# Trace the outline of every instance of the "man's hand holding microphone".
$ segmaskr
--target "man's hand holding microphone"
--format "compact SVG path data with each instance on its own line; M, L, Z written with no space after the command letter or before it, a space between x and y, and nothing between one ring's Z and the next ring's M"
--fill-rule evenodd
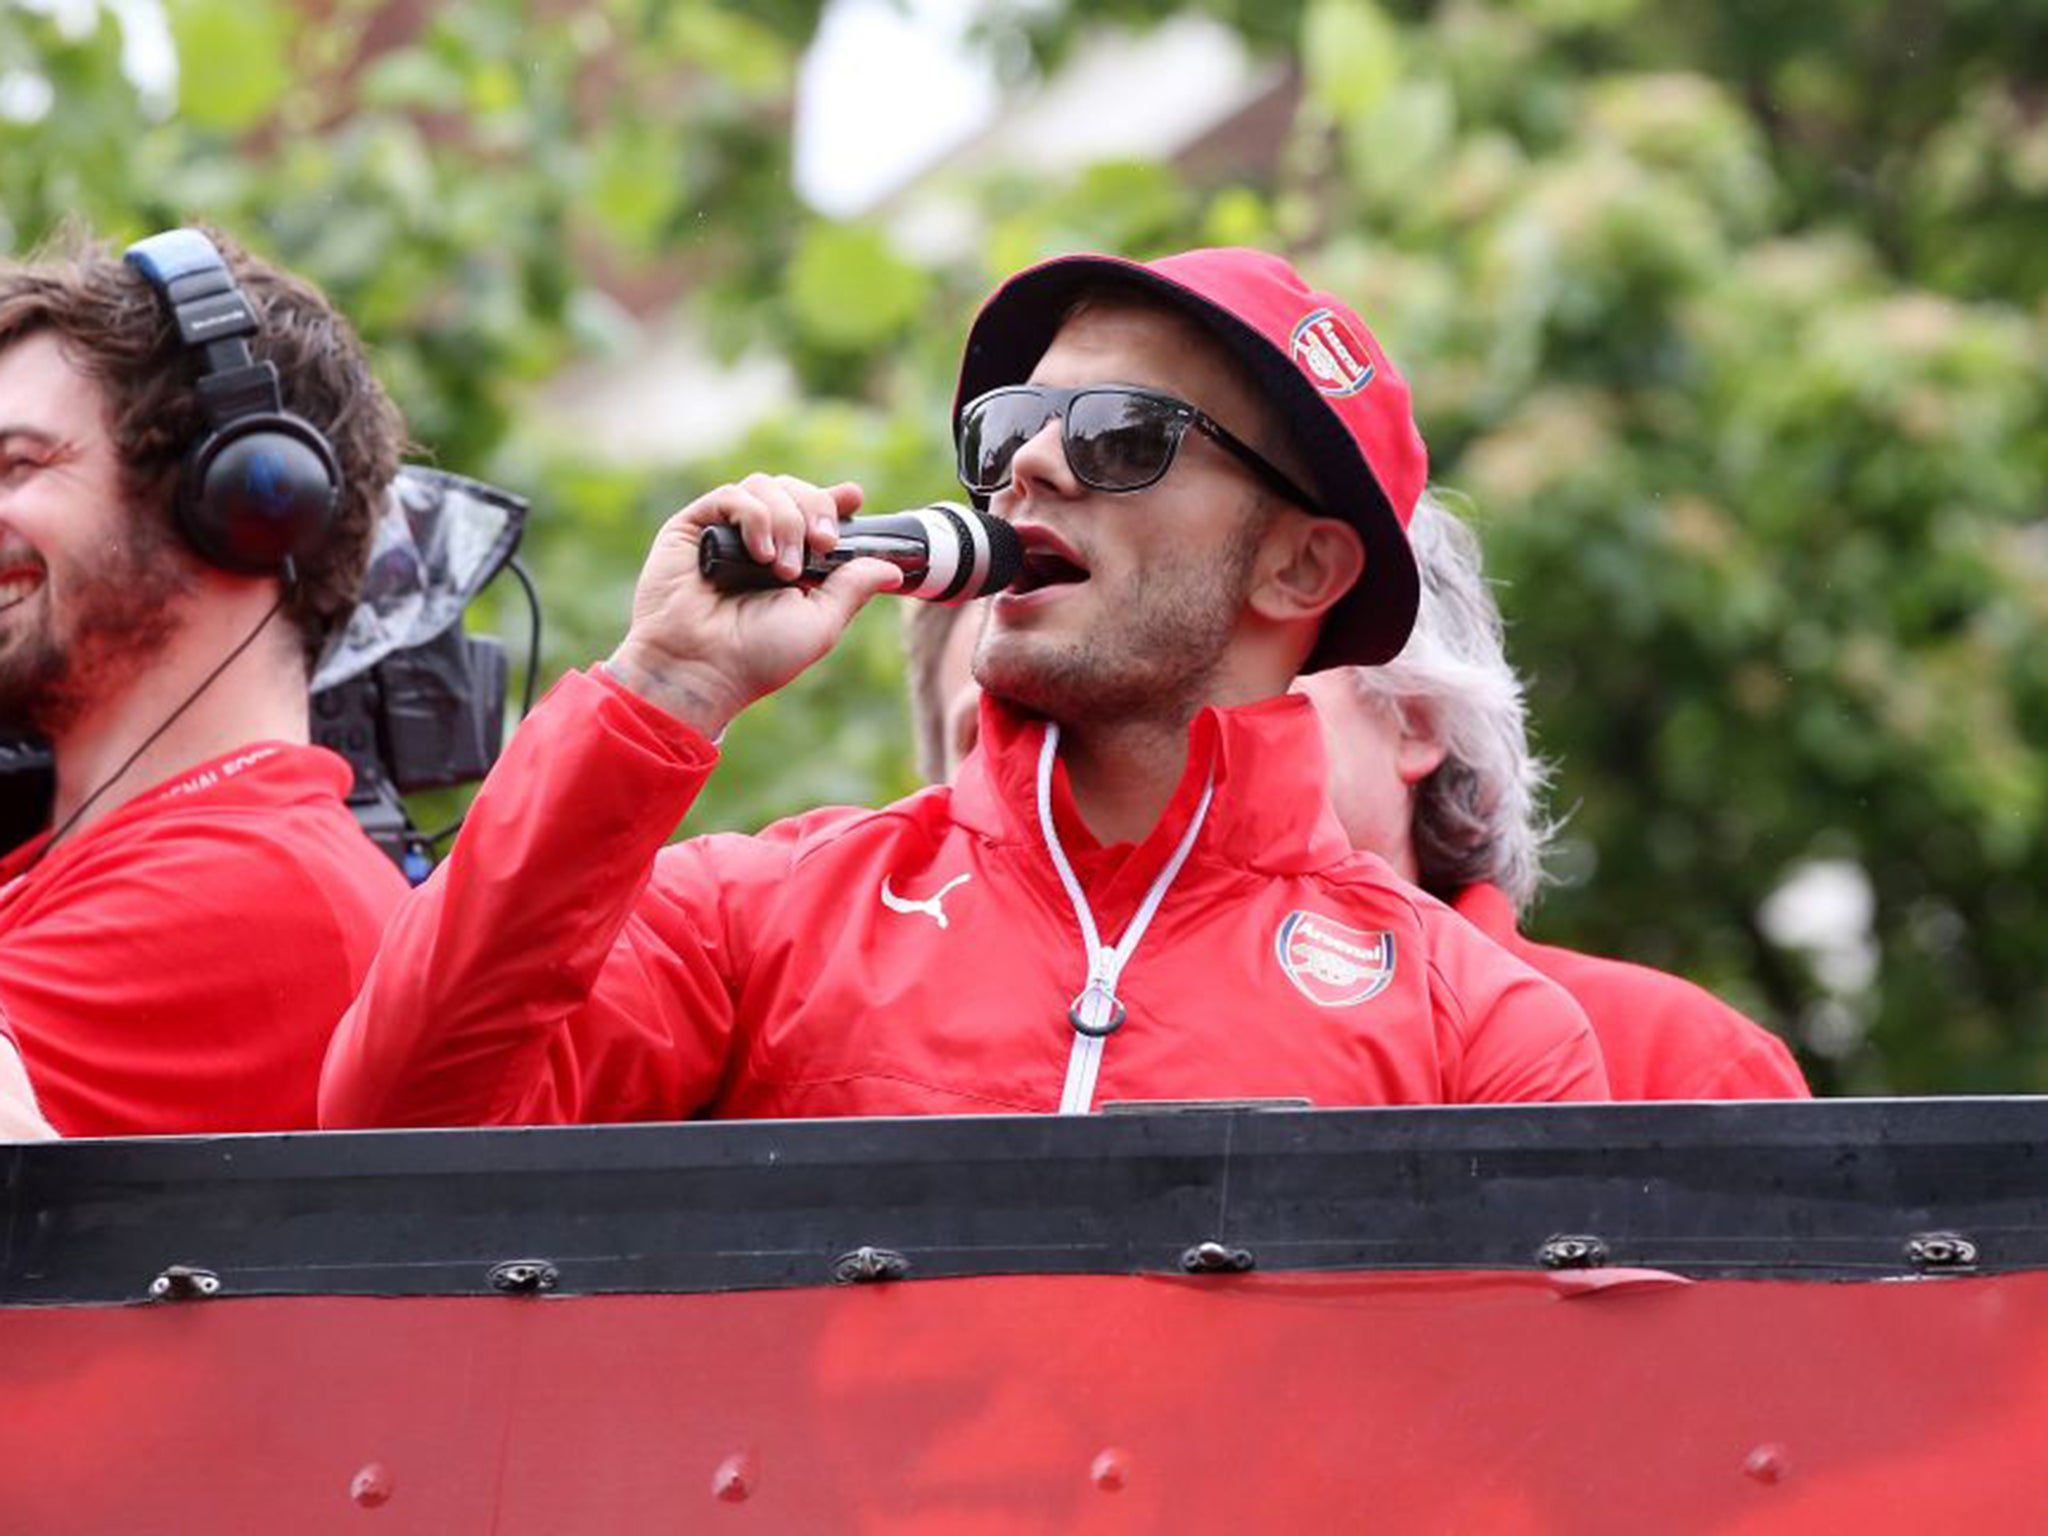
M636 586L628 634L605 664L617 681L708 737L715 737L751 702L779 689L831 650L862 606L879 593L893 592L941 601L964 601L1007 588L1021 568L1021 548L1009 525L982 513L944 503L909 513L850 521L864 495L852 482L820 487L798 478L757 473L703 495L669 518L657 535Z

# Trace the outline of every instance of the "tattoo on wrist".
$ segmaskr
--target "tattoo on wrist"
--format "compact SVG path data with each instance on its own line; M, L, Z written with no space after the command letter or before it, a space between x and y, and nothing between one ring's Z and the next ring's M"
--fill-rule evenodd
M735 712L709 692L693 685L688 679L653 670L616 653L601 664L619 684L704 735L715 738L721 734Z

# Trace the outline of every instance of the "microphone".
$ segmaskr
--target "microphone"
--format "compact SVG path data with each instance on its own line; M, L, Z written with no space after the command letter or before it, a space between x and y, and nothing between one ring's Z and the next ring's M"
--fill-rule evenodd
M904 572L904 582L895 594L946 604L961 603L1006 589L1019 577L1023 562L1022 544L1013 528L1003 520L957 504L940 502L912 511L855 518L841 525L837 546L825 556L810 553L799 576L786 580L746 551L739 530L727 524L705 527L699 541L699 571L719 591L740 592L792 586L813 588L850 560L865 557L886 559Z

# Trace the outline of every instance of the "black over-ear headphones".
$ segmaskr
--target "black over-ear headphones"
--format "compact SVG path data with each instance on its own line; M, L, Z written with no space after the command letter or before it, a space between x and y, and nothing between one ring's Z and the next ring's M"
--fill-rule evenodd
M174 504L175 521L193 549L216 566L243 574L295 576L294 561L317 547L328 534L340 499L343 480L334 450L317 427L283 409L279 376L273 363L253 360L247 339L259 331L255 315L213 242L195 229L179 228L152 236L128 248L124 259L148 281L169 309L184 347L196 355L196 386L209 431L184 457Z

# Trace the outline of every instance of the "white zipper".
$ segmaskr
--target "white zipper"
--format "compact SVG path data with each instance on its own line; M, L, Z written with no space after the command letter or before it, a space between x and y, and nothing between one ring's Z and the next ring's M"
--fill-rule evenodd
M1117 982L1196 842L1213 798L1213 769L1185 833L1114 948L1102 945L1091 909L1057 835L1051 808L1052 769L1057 757L1058 723L1047 724L1037 773L1037 801L1042 834L1075 913L1088 959L1088 979L1068 1010L1074 1033L1059 1114L1086 1114L1092 1109L1105 1041L1121 1020L1122 1006L1116 995Z

